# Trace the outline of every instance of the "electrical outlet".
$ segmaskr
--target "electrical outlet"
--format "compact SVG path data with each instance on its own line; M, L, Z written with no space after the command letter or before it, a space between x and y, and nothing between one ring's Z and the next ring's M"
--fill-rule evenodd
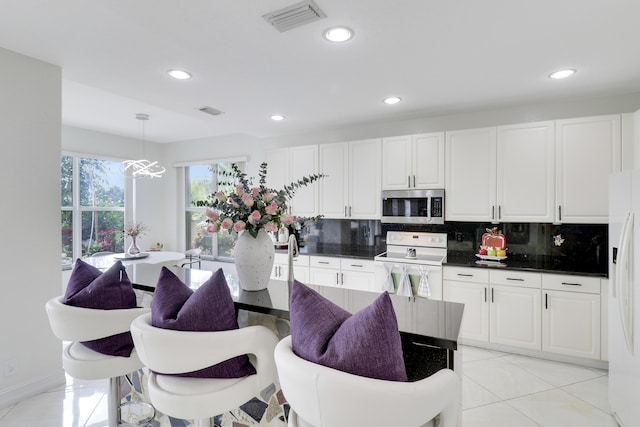
M17 363L15 359L7 361L6 361L4 365L4 376L7 377L11 376L17 373Z

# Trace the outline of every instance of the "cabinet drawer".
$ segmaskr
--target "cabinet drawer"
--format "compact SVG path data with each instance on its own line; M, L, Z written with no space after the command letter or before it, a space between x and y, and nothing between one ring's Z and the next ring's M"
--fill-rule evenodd
M600 278L594 277L548 274L544 274L542 278L542 285L544 289L555 290L601 294L600 283Z
M490 283L493 285L505 285L522 287L533 288L540 288L542 280L541 278L542 274L538 273L531 273L515 271L490 271Z
M486 284L489 280L489 271L485 269L477 268L454 267L444 266L443 271L443 280L449 280L467 282L482 283Z
M369 272L374 273L374 262L369 260L358 259L354 259L342 258L341 261L341 269L344 271L358 271Z
M341 262L340 258L329 257L313 256L309 256L309 266L312 267L324 268L341 269Z

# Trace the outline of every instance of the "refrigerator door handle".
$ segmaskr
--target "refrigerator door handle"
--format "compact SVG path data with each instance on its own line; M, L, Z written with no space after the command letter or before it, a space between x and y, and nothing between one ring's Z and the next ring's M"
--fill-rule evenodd
M631 239L633 235L633 213L628 211L623 224L618 253L618 259L616 265L616 271L614 291L617 295L618 302L618 306L620 313L623 332L626 344L630 353L634 355L633 330L633 279L630 275L630 258L632 255L630 248Z

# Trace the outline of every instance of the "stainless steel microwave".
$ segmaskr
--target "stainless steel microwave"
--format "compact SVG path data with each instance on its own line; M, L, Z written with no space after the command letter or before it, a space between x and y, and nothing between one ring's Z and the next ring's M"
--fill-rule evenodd
M382 190L382 211L381 222L386 223L429 224L444 224L444 189L426 190L419 190Z

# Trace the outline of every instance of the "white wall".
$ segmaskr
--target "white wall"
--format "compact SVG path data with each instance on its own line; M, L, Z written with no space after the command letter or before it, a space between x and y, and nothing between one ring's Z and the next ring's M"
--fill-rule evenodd
M2 240L0 247L1 288L0 311L0 408L65 380L61 366L61 344L51 333L44 307L46 300L60 293L60 198L61 70L57 67L0 48L0 137L4 154L0 177ZM5 376L7 363L13 363L16 374Z

